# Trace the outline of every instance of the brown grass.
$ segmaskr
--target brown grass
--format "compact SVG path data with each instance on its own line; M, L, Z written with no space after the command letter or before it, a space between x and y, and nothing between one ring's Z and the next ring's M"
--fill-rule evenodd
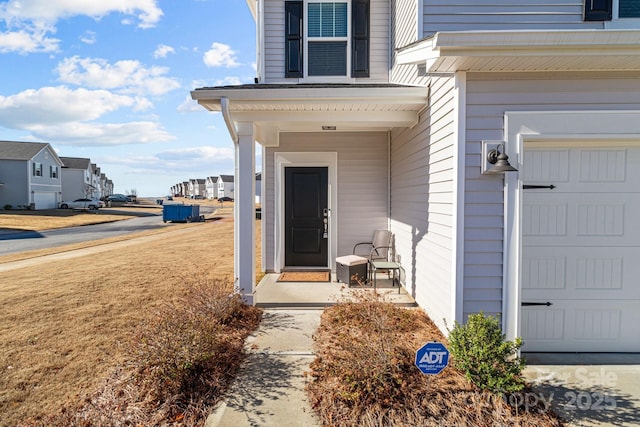
M13 425L28 416L37 416L56 411L65 403L92 392L109 374L112 369L127 359L127 343L143 320L154 309L176 298L190 277L197 275L206 281L226 282L230 292L233 275L233 222L228 219L194 226L192 232L173 239L168 232L166 237L141 246L136 244L113 251L8 272L0 274L0 425Z
M507 405L501 396L476 390L460 372L450 365L439 375L424 375L414 365L416 349L430 341L447 341L422 310L404 309L363 296L361 301L342 303L325 310L320 327L314 338L317 349L317 359L311 364L313 381L308 387L311 402L324 426L360 426L364 427L401 426L515 426L548 427L562 425L553 414L541 408L529 408L529 412Z
M0 229L29 230L37 231L110 222L122 220L122 219L133 218L142 214L153 212L157 213L160 210L152 208L129 208L131 209L120 208L116 213L108 213L104 210L93 213L82 211L65 210L59 209L32 211L0 211Z

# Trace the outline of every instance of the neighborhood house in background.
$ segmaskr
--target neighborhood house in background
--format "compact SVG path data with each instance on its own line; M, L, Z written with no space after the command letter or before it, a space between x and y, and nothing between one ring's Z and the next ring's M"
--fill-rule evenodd
M234 175L221 175L219 176L211 176L204 179L192 179L173 185L170 189L170 194L174 197L183 197L189 199L207 199L211 200L216 199L220 201L233 201L235 192ZM261 201L262 188L261 190L261 173L255 173L256 189L255 202L259 204Z
M113 193L113 183L90 159L65 157L59 157L49 143L30 142L0 141L0 208L8 209L57 209L62 201L73 200L81 198L92 198L99 199Z

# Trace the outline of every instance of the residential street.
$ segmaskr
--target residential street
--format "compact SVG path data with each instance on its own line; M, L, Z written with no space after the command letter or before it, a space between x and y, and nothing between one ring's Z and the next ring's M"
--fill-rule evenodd
M15 233L11 231L0 232L0 256L25 251L43 249L64 245L120 236L137 232L156 229L164 227L175 227L181 225L173 223L163 223L162 214L150 213L150 215L121 221L85 226L51 230L39 232L33 231L23 231ZM201 206L200 214L207 216L215 212L215 207L209 206ZM104 209L99 212L108 212L110 209Z

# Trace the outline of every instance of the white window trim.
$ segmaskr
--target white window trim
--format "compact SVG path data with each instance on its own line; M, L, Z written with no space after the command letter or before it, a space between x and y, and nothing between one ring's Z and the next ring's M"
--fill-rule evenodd
M605 25L604 25L606 29L636 29L640 27L640 18L619 18L619 0L613 0L612 17L612 21L605 21Z
M275 231L274 248L275 260L274 271L279 274L285 265L285 232L284 228L285 216L285 166L304 167L328 167L328 207L330 211L329 222L329 236L327 260L327 267L334 271L335 265L333 261L337 255L337 222L338 214L337 191L337 165L338 157L337 152L276 152L274 159L275 183L276 192L275 205Z
M304 77L298 80L302 83L353 83L357 80L351 77L351 42L352 22L351 24L352 7L351 0L304 0L303 12L304 20L303 37ZM346 50L346 76L308 76L308 58L309 60L308 45L309 41L344 41L343 37L329 38L321 38L315 37L310 39L308 35L308 3L334 3L338 2L347 2L347 34L346 39L347 43Z

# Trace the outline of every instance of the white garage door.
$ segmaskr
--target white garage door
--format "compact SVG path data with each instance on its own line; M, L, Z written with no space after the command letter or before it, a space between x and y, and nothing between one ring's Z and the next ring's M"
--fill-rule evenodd
M527 148L523 163L522 260L522 305L521 310L523 351L619 352L640 351L640 147L607 148L601 147L567 148ZM552 185L556 188L543 188Z
M54 192L35 192L34 197L35 209L46 209L57 208L56 193Z

